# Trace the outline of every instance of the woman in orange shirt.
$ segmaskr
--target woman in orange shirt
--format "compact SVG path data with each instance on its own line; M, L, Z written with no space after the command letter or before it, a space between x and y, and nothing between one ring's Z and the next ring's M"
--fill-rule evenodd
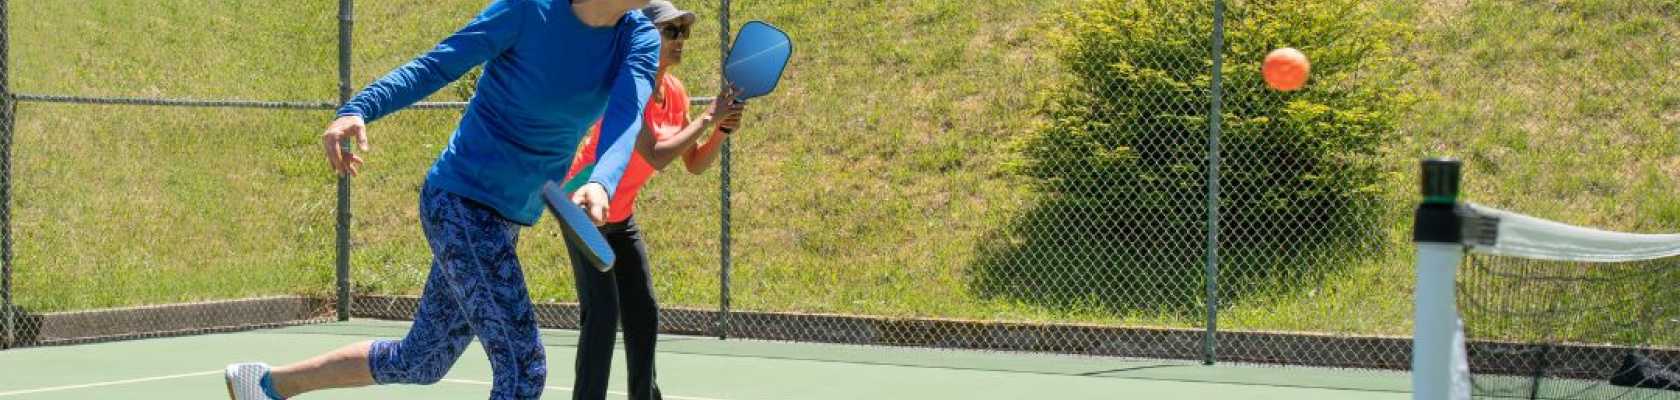
M742 106L735 101L736 92L726 89L697 119L688 119L689 98L681 82L668 71L682 61L685 41L696 18L694 13L680 10L666 0L654 0L642 11L660 29L662 40L660 61L656 76L656 87L644 113L644 125L633 155L615 192L611 197L607 221L600 229L618 256L612 269L603 274L587 264L575 249L570 249L580 306L580 331L573 399L605 399L617 326L622 321L625 343L630 398L638 400L660 399L654 372L654 354L658 325L658 307L650 275L648 252L633 216L635 199L641 188L655 173L680 158L690 174L701 174L713 163L728 132L738 129ZM587 137L570 174L575 176L594 161L596 133Z

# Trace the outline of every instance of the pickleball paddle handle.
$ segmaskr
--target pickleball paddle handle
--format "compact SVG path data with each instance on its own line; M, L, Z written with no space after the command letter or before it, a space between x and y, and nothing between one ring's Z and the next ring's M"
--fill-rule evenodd
M737 98L732 99L731 104L732 106L739 105L744 103L743 99L737 97ZM720 127L719 129L726 134L732 134L735 130L731 128L724 128Z

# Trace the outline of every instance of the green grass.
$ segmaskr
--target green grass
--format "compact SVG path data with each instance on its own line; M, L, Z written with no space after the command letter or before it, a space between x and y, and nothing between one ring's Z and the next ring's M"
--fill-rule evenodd
M17 301L28 307L47 311L290 293L325 293L331 278L332 178L320 173L318 157L311 149L322 116L317 113L45 105L20 105L13 156ZM251 2L213 2L195 6L119 0L92 5L49 1L15 5L12 11L12 88L25 93L168 96L206 98L321 99L333 94L333 33L309 27L333 21L331 9L314 5L274 8Z
M778 93L754 103L735 145L733 179L733 302L737 309L964 318L1199 326L1200 316L1145 308L1031 304L983 295L970 286L981 253L1021 212L1045 201L1005 168L1012 140L1035 127L1038 97L1059 73L1044 41L1047 17L1075 0L1002 0L980 7L952 0L910 2L762 0L736 3L735 22L761 18L778 24L799 40L792 65ZM1382 257L1321 275L1292 276L1274 289L1222 305L1222 328L1402 334L1409 332L1411 261L1405 239L1417 157L1452 154L1466 158L1471 199L1570 222L1641 231L1680 231L1680 145L1680 5L1671 1L1442 1L1384 3L1385 14L1418 27L1405 53L1419 65L1404 88L1417 101L1406 113L1388 188L1393 224L1371 228L1390 232ZM250 111L27 104L20 107L14 161L19 302L35 310L64 310L292 293L327 294L332 281L334 184L315 147L328 112ZM221 0L188 6L133 0L88 3L32 2L13 4L13 87L22 92L328 101L336 95L334 10L330 4ZM424 172L453 129L456 111L405 111L370 126L374 148L366 174L355 181L354 283L361 293L418 294L430 257L417 225L416 196ZM655 282L663 304L710 308L718 302L718 171L692 176L674 170L650 183L638 208L654 257ZM355 82L364 84L428 48L484 5L482 0L387 0L357 4ZM520 251L538 301L569 301L575 292L553 228L544 224L525 233ZM706 11L679 74L696 97L716 89L716 16ZM1198 291L1200 279L1165 279L1145 283ZM710 0L683 3L699 11L716 9ZM459 100L457 91L446 88L436 99Z
M1438 34L1420 41L1416 53L1423 64L1414 81L1420 101L1413 128L1416 152L1456 153L1467 160L1473 200L1508 206L1570 222L1620 229L1651 231L1680 231L1672 206L1680 164L1680 139L1675 134L1680 122L1680 72L1673 67L1680 64L1680 28L1673 3L1656 2L1562 1L1530 5L1497 2L1479 3L1450 11L1477 18L1438 18L1432 27Z

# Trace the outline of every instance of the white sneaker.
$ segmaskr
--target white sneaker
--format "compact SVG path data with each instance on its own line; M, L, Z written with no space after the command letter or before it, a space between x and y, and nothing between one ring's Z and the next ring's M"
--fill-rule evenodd
M267 396L262 387L261 382L262 377L269 372L271 366L261 363L240 363L227 365L224 374L228 392L231 400L274 400Z

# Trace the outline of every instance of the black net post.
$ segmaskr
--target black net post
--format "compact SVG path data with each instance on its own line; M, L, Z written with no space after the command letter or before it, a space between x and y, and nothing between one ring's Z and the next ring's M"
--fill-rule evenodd
M350 246L349 229L351 216L350 212L350 180L348 175L341 175L338 180L336 236L336 263L337 317L339 321L347 321L351 314L350 306L349 271ZM352 93L351 78L351 38L353 31L353 0L339 0L339 46L338 62L339 82L339 105L348 102ZM351 144L347 141L343 143L347 153L351 148Z
M9 57L9 30L7 13L9 9L7 0L0 0L0 349L9 348L14 344L16 326L15 321L13 291L13 263L11 227L11 170L10 166L14 116L14 102L9 85L8 63Z
M1222 71L1224 39L1223 17L1225 9L1224 0L1214 0L1213 27L1211 36L1212 74L1210 86L1211 102L1209 113L1209 128L1206 208L1207 212L1205 277L1206 285L1206 323L1203 344L1203 364L1212 365L1216 361L1218 300L1218 268L1219 197L1220 135L1222 127Z
M731 155L732 139L726 137L722 146L720 164L720 292L717 334L720 339L727 339L729 328L731 259L730 240L730 199ZM723 67L727 60L730 47L730 25L729 20L730 0L722 0L719 7L720 57L720 87L727 87L728 83L722 76Z

